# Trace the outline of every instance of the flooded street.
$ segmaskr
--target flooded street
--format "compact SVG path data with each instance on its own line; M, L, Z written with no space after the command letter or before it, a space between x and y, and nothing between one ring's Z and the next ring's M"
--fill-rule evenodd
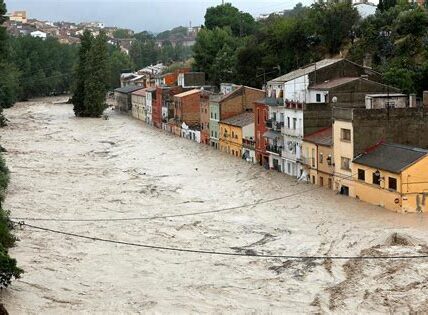
M74 118L71 105L53 104L61 98L50 98L18 104L5 112L10 122L7 128L0 130L2 144L9 152L5 155L11 172L11 183L5 206L14 218L19 218L29 224L86 236L155 246L237 253L304 256L343 256L428 255L428 216L397 214L302 183L279 173L266 171L207 147L165 133L124 115L111 113L109 120ZM277 258L239 257L149 249L77 238L24 227L16 231L20 240L11 252L25 271L23 277L1 294L3 302L11 314L101 313L106 314L129 313L234 313L257 314L296 312L376 313L383 312L428 312L428 259L384 260L294 260ZM199 215L150 219L146 218L224 209L243 205L249 206ZM95 220L91 221L32 221L31 218ZM290 196L270 202L264 201L284 196ZM139 218L135 220L101 220Z

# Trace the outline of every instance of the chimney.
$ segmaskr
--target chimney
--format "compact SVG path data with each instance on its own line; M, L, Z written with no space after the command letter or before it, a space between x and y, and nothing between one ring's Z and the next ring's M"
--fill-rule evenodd
M409 107L411 108L415 108L417 107L416 98L416 94L409 94Z

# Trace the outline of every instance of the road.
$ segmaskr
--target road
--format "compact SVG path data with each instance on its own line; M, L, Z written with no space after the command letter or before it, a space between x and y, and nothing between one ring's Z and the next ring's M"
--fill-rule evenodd
M305 184L298 183L292 178L251 165L212 149L165 133L126 116L111 112L109 120L74 118L71 105L55 104L60 98L46 98L18 104L5 112L11 123L1 131L1 143L8 151L6 158L12 174L6 205L14 218L23 218L29 224L91 237L165 247L250 254L321 256L421 255L428 253L428 216L397 214ZM1 294L1 299L11 314L101 313L105 314L130 313L250 313L254 314L304 312L362 313L428 311L428 259L386 260L296 260L280 258L239 257L159 250L88 240L25 227L16 231L20 240L11 252L25 271L23 277ZM123 221L100 220L174 215L222 209L243 206L232 210L189 216ZM57 219L74 219L95 220L64 222ZM34 218L55 219L51 221L33 221ZM272 202L264 201L284 197Z

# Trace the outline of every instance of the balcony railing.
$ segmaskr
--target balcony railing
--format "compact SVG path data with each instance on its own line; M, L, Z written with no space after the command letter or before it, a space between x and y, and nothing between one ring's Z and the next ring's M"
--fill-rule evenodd
M243 147L245 148L254 150L255 148L255 142L254 140L244 139L243 140Z
M300 129L293 129L283 126L281 129L281 133L285 135L289 135L290 136L299 138L303 138L303 131Z
M282 151L283 147L279 146L271 145L267 145L266 147L266 151L268 151L268 152L280 155L282 154Z
M272 123L272 129L276 131L281 131L284 126L284 122L280 122L274 121Z

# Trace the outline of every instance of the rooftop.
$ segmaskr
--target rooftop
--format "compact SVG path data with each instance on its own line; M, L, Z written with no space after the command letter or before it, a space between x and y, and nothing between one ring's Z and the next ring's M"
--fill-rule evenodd
M382 94L367 94L366 97L377 98L394 97L407 97L407 95L406 94L396 93L390 93L388 94L386 93Z
M220 123L222 123L234 126L240 127L244 127L246 126L254 123L254 113L250 112L246 112L241 114L240 114L224 120L220 121Z
M301 68L269 81L269 83L273 83L275 84L288 82L289 81L298 78L302 76L313 72L319 69L329 66L333 64L341 61L345 59L342 58L337 58L339 59L325 59Z
M145 96L147 91L147 88L142 88L144 89L140 89L134 92L131 93L134 95L141 96Z
M428 150L397 144L387 144L381 143L366 153L354 159L354 163L363 165L382 170L398 174L428 154Z
M200 90L198 89L194 89L178 94L176 94L175 97L179 97L179 98L188 96L193 94L200 93Z
M317 84L310 87L310 89L322 90L326 90L334 88L345 84L351 82L355 81L360 79L360 77L342 77L344 78L339 78L331 80L326 81L322 83Z
M124 93L129 94L127 93L132 93L138 90L144 89L144 87L142 86L136 86L130 85L132 86L128 86L120 88L115 89L115 92Z
M306 136L305 135L304 141L309 142L320 145L327 146L332 146L333 144L333 136L332 127L328 127L317 131L313 133Z

